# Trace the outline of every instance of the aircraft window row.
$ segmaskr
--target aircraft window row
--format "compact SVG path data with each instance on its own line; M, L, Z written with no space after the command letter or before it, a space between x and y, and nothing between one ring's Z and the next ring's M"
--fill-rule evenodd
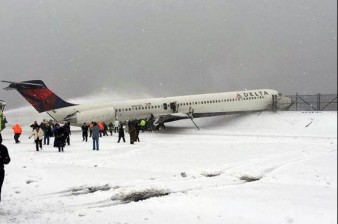
M195 102L179 103L177 104L180 106L186 106L204 104L219 103L228 102L232 102L236 101L245 100L264 99L264 96L258 96L260 97L256 97L238 98L226 99L218 100L200 101ZM156 109L158 109L162 107L158 105L157 105L153 106L139 107L128 108L116 109L116 112L122 112L136 110Z
M260 99L264 99L264 96L261 96L257 97L251 97L243 98L243 100L249 100Z
M249 100L258 99L262 99L265 97L261 96L260 97L256 97L242 98L236 98L220 100L212 100L206 101L194 102L184 103L180 103L177 105L182 106L187 106L191 105L206 104L214 103L231 102L243 100Z
M156 109L161 107L158 105L156 105L154 106L138 107L128 108L116 109L116 112L122 112L135 110L139 110L152 109Z

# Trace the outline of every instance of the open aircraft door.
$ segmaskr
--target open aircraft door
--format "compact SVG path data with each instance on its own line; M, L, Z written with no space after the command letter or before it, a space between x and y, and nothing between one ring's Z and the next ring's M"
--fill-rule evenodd
M174 112L172 113L177 113L178 112L178 108L179 106L176 101L175 102L171 102L170 105L170 109Z

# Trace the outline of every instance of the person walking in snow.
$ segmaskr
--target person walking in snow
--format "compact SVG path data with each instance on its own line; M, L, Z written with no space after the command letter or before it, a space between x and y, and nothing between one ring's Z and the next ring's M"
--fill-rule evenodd
M71 136L70 122L68 122L64 124L63 127L64 130L66 135L66 141L67 145L70 145L70 134Z
M107 130L108 132L108 127L106 123L104 121L103 124L103 136L108 136Z
M44 133L43 145L47 145L45 144L49 145L51 133L52 131L50 125L48 121L44 119L42 123L41 121L40 127Z
M129 121L128 123L128 127L130 138L130 144L134 144L135 141L137 141L137 129L135 125L135 122Z
M92 129L94 125L94 124L93 120L89 125L89 136L91 139L92 135Z
M113 134L114 126L112 122L111 121L108 125L108 130L112 137Z
M35 122L31 125L29 126L33 129L31 130L34 131L37 125L38 126L39 126L37 122L38 121L33 121Z
M55 126L55 132L54 147L57 147L59 152L63 152L66 144L66 132L64 128L59 126L61 125L57 124Z
M84 123L81 128L82 132L83 141L87 141L86 142L88 141L88 130L89 128L87 124L85 123Z
M29 136L29 140L33 135L34 137L34 138L36 145L36 151L39 151L39 147L42 151L42 141L44 137L44 133L42 129L38 126L36 126L34 131L33 129L33 131L31 136Z
M99 150L99 143L100 133L100 129L97 123L95 121L93 124L93 127L91 128L92 132L93 146L93 150Z
M2 144L2 136L0 132L0 203L1 201L1 191L5 176L5 174L4 165L10 164L9 163L11 159L8 153L7 147Z
M113 126L114 124L114 132L117 133L118 133L120 125L118 120L117 119L115 120Z
M14 134L14 139L16 144L19 143L20 143L19 138L20 137L22 133L22 129L20 125L18 123L16 124L12 127Z
M124 143L125 141L124 130L123 125L124 124L120 124L118 132L118 144L120 141L122 137L123 141Z
M99 121L97 124L99 129L99 137L102 137L104 131L104 127L103 122ZM95 127L95 124L94 125Z

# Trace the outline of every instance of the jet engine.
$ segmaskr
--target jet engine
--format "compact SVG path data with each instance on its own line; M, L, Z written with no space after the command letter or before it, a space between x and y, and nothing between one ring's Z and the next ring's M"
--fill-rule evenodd
M102 122L108 123L115 120L115 108L111 107L112 108L108 108L94 109L90 110L78 111L75 113L66 117L64 120L69 122L73 125L77 126L81 126L84 123L90 124L92 121L97 122L101 121Z

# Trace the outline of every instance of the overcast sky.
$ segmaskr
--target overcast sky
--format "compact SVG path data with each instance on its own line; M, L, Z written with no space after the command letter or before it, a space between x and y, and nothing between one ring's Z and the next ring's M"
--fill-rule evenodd
M145 95L156 97L261 88L269 88L276 89L286 94L305 93L337 93L337 0L184 0L44 0L35 1L19 0L0 0L0 80L20 81L35 79L41 79L62 98L71 99L102 92L126 94L132 99ZM18 93L2 89L8 85L0 82L0 99L6 100L9 108L27 104Z

